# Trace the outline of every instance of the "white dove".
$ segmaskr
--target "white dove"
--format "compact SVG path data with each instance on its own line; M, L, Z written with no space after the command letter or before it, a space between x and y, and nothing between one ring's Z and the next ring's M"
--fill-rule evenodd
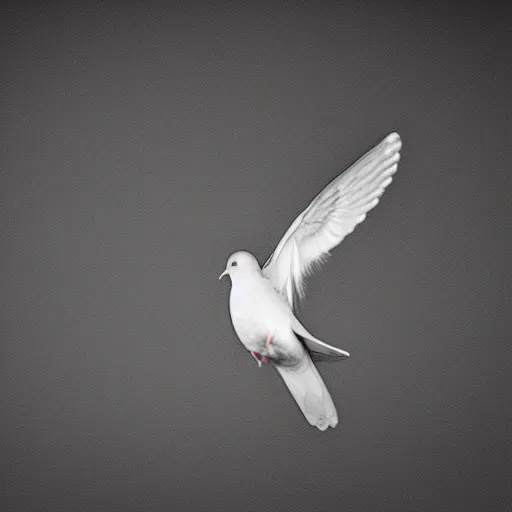
M328 257L330 250L336 246L364 220L368 211L376 206L382 193L391 182L400 158L401 140L397 133L391 133L344 172L328 184L290 226L261 270L256 258L247 251L236 252L229 257L225 270L218 279L229 274L232 283L229 302L231 320L236 333L242 343L259 364L272 362L278 371L308 422L323 431L338 424L338 415L328 390L313 361L341 360L351 356L348 352L327 344L311 335L296 317L293 311L295 301L304 297L304 278Z

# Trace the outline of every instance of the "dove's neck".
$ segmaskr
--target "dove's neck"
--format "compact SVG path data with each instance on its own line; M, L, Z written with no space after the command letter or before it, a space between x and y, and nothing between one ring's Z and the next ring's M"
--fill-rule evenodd
M263 291L264 287L264 279L260 271L254 271L239 273L232 279L231 296L232 300L246 299L249 297L253 297Z
M232 288L246 287L250 287L256 285L254 284L260 283L263 278L260 271L253 271L237 274L232 280Z

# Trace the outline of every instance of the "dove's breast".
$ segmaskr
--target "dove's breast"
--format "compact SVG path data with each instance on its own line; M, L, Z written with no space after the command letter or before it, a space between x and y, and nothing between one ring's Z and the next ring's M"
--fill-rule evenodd
M233 326L240 340L248 350L253 350L260 353L264 353L263 349L267 335L271 334L275 343L295 345L296 340L291 328L291 319L289 307L266 280L261 278L233 283L230 295L230 313Z

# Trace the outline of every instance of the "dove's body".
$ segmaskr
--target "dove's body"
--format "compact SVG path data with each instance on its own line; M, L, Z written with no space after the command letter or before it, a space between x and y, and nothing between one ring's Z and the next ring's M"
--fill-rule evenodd
M288 304L273 287L271 283L258 272L251 272L241 276L233 281L229 302L231 319L236 333L243 345L250 351L267 357L274 362L280 361L284 358L298 362L305 351L291 328L291 318L293 314ZM270 334L272 342L268 345L267 338Z
M270 281L262 275L256 260L250 253L240 252L233 255L237 261L237 271L231 274L232 284L229 303L232 323L236 333L242 343L251 353L255 353L272 362L280 374L309 423L316 426L321 430L336 426L338 419L336 410L325 384L313 363L305 347L298 338L294 330L304 329L302 333L314 340L315 338L306 331L297 320L290 306L283 296L275 289Z
M234 253L229 258L225 270L220 277L227 275L231 276L230 311L233 326L242 344L249 350L260 366L262 362L272 361L309 423L322 430L336 426L338 419L336 410L328 391L313 361L341 360L349 357L349 353L327 344L311 335L297 319L293 311L295 299L303 297L303 283L306 276L315 265L322 262L332 249L342 241L364 219L369 211L376 206L382 193L391 182L400 157L401 139L397 133L392 133L325 187L291 225L262 269L253 255L244 251Z

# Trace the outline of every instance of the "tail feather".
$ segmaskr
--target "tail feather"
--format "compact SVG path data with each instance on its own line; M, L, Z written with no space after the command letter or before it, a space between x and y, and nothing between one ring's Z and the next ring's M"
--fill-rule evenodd
M306 356L306 362L297 368L293 368L280 366L276 366L277 369L289 390L309 423L322 431L326 430L329 426L333 428L337 425L338 421L337 412L331 397L323 380L309 356Z

